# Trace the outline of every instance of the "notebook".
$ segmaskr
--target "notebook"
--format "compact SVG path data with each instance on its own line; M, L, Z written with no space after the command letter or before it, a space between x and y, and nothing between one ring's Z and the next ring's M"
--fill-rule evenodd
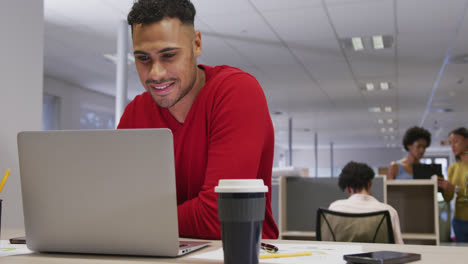
M142 129L140 130L96 130L19 132L18 137L18 146L25 229L28 249L41 252L58 252L104 254L158 256L178 256L208 245L206 241L179 241L173 146L173 136L169 129Z

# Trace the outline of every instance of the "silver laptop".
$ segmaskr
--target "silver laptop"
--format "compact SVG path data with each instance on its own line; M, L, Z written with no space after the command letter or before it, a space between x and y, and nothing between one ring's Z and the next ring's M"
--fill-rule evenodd
M160 256L178 256L208 245L205 241L179 241L178 233L177 209L173 145L173 136L169 129L142 129L140 130L99 130L22 132L18 134L18 145L25 228L28 249L41 252L59 252L105 254Z

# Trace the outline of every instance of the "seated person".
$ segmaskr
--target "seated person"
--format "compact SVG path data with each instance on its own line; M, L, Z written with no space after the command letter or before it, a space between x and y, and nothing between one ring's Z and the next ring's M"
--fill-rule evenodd
M403 146L408 153L408 155L400 160L391 162L388 168L387 175L387 179L391 180L396 179L398 180L403 179L407 180L409 179L413 179L413 164L419 164L421 159L424 155L426 148L430 146L431 142L431 135L429 131L421 127L414 126L408 129L405 133L403 140Z
M189 0L140 0L135 2L128 16L128 23L131 27L136 69L143 86L146 91L134 98L127 106L118 126L119 129L169 128L173 133L174 145L179 234L183 237L214 239L221 239L220 223L218 219L217 196L214 190L220 179L262 179L270 190L266 195L266 206L263 227L263 238L273 239L278 237L278 230L272 215L271 204L271 184L274 144L274 131L265 96L261 87L255 77L239 69L224 65L215 67L197 64L197 59L202 53L202 40L200 31L194 29L195 8Z
M363 163L358 163L351 160L343 169L339 177L338 185L342 191L346 190L350 195L349 199L339 200L332 203L329 207L330 210L348 213L365 213L388 210L390 214L393 229L394 233L395 243L399 244L403 244L398 215L395 209L389 205L380 202L371 195L371 191L372 181L375 175L374 171L367 165Z

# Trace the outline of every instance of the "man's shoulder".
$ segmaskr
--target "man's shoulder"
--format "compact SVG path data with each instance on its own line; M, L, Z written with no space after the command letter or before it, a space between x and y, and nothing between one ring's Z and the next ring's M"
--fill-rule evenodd
M136 96L135 97L128 105L128 106L132 107L145 106L149 104L153 104L151 103L155 101L153 101L150 94L145 91L145 92L142 93Z
M246 72L241 69L232 66L226 65L221 65L213 66L203 65L199 65L202 67L212 76L215 77L219 75L223 75L242 74L250 74Z
M212 83L221 82L227 79L231 79L235 80L237 78L250 78L254 80L256 80L254 76L249 73L244 71L241 69L227 65L210 66L202 65L201 65L205 70L207 74L207 81Z
M146 92L138 95L127 105L123 114L120 120L118 128L142 128L146 127L149 122L154 119L152 117L155 111L148 111L148 109L152 109L153 105L153 101L150 95Z
M331 203L328 209L330 210L334 210L339 211L343 209L343 205L345 209L348 203L349 205L349 203L348 199L339 199L341 200L337 200Z
M255 77L249 73L237 68L225 65L219 65L221 66L211 67L207 69L207 81L206 85L211 92L212 95L218 98L223 98L226 96L232 96L244 99L247 97L251 100L257 100L264 97L263 89Z

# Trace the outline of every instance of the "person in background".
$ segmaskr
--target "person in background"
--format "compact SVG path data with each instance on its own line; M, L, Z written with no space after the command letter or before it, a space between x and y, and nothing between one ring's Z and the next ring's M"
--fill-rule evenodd
M398 214L395 209L391 206L378 201L378 200L371 195L372 181L375 175L374 171L367 164L351 161L345 165L339 177L338 185L342 191L346 191L350 196L348 199L338 200L329 205L329 209L333 211L349 213L366 213L387 210L390 214L393 231L394 233L395 243L399 244L403 244Z
M430 146L431 142L431 135L429 131L421 127L414 126L410 128L406 131L402 142L405 149L408 153L406 157L398 161L394 161L389 165L387 173L387 179L391 180L398 179L413 179L413 164L419 164L421 159L424 155L426 148Z
M173 133L174 147L179 235L183 237L214 239L221 239L220 223L218 219L217 196L214 190L220 179L262 179L270 190L266 195L265 217L263 223L263 238L273 239L278 237L278 229L273 219L271 205L271 184L274 144L274 131L265 96L261 87L255 77L239 69L224 65L215 67L197 64L197 59L202 53L202 42L201 33L194 28L195 7L189 0L140 0L135 2L128 16L128 23L131 27L136 70L146 91L134 98L127 106L120 120L119 129L169 128Z
M442 178L438 178L438 186L443 189L443 194L444 200L448 202L452 200L455 192L457 194L454 217L452 221L453 230L454 230L457 242L468 242L468 164L468 130L463 126L452 131L449 135L449 140L453 153L455 156L457 161L449 166L448 173L448 181Z

